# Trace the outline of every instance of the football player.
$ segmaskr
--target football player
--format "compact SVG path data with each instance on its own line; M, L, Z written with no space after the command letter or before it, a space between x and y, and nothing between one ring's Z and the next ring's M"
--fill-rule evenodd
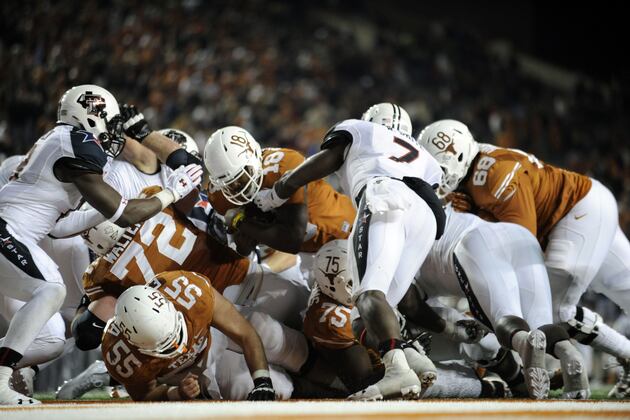
M265 148L261 150L260 146L250 133L241 127L229 126L218 130L210 136L204 150L204 161L209 174L209 199L213 207L226 216L226 222L233 232L241 253L248 254L254 244L264 244L274 249L294 254L300 252L303 259L303 271L307 272L313 254L325 243L334 239L345 239L349 236L355 212L350 198L337 192L324 180L318 179L295 191L281 207L275 209L274 217L263 220L256 214L256 205L249 205L260 188L269 188L284 174L300 165L304 160L304 156L295 150L283 148Z
M38 401L11 390L8 385L9 378L19 363L28 347L51 316L58 311L65 297L65 288L56 264L37 244L51 229L62 214L77 207L83 198L97 210L100 221L108 219L121 226L128 226L147 219L187 194L200 183L202 171L198 165L188 165L177 169L169 179L168 186L160 195L146 199L126 200L103 180L103 172L107 170L109 160L119 154L124 146L121 130L124 125L116 99L106 90L96 85L81 85L68 90L60 100L58 111L58 124L38 140L18 167L8 183L0 191L0 294L28 302L12 318L9 329L0 349L0 404L37 404Z
M466 193L482 217L519 224L529 230L539 240L549 276L555 321L563 322L571 336L579 341L616 356L622 363L630 368L630 341L602 322L601 317L589 309L577 305L580 298L599 272L603 278L598 283L599 291L621 306L626 311L630 311L630 244L619 227L616 201L611 192L597 180L544 163L532 155L519 150L503 148L476 142L465 124L454 120L440 120L426 127L419 135L418 140L438 161L444 172L440 185L443 195L454 191ZM617 384L624 389L618 394L622 396L630 391L628 384Z
M321 248L316 255L313 267L315 280L304 322L304 332L326 364L336 373L346 387L346 394L358 391L383 376L383 366L376 354L359 343L353 333L350 320L353 281L347 265L348 255L346 241L336 240L328 243ZM479 379L471 368L462 366L453 362L441 363L439 368L425 360L425 369L437 372L437 381L425 390L423 396L436 398L461 397L504 397L506 393L494 392L497 383ZM408 357L412 358L424 348L408 344L403 350ZM450 340L449 347L458 347L458 343ZM462 357L457 353L456 358ZM506 384L502 389L507 389Z
M356 399L371 399L420 396L421 380L434 380L434 372L424 377L424 372L413 372L404 353L397 317L392 309L405 294L435 239L440 237L444 226L444 213L432 187L440 181L441 170L436 161L424 150L418 146L412 136L411 122L406 111L396 104L382 103L370 107L363 115L362 120L346 120L336 125L326 134L320 151L291 171L286 173L269 189L260 191L254 201L264 212L281 206L307 185L335 172L339 174L343 190L352 198L358 209L351 237L352 251L349 256L355 280L353 298L355 306L370 335L376 338L385 368L384 378L350 397Z
M204 276L193 272L174 271L158 274L148 285L131 287L121 294L117 302L114 317L108 322L103 336L102 351L104 361L110 374L125 387L134 401L176 401L208 398L205 384L199 379L208 364L208 355L211 343L210 327L214 327L237 343L243 350L254 386L248 396L248 400L275 400L275 395L263 346L257 333L251 325L211 284L210 280Z
M561 327L552 323L551 294L543 259L536 240L524 227L511 223L489 223L472 214L455 212L449 205L446 209L447 221L444 235L435 243L416 278L417 287L412 287L399 305L401 312L420 326L424 320L422 315L415 312L418 299L442 296L466 297L472 315L494 333L504 347L515 350L522 360L525 380L530 397L536 399L546 398L549 390L549 379L545 365L545 350L561 360L564 382L564 398L585 399L590 395L587 373L580 352L570 343L568 333ZM423 296L416 294L417 289Z

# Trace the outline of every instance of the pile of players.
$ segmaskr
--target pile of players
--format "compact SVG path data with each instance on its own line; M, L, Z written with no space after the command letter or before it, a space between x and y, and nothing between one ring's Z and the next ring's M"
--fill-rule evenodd
M362 117L336 123L324 137L320 152L307 159L295 149L263 148L245 128L227 125L210 135L201 158L193 139L178 129L153 130L136 107L119 103L106 89L90 84L69 89L60 100L56 127L41 137L27 155L6 159L0 170L0 310L11 326L0 344L0 404L27 405L40 403L32 397L35 373L69 351L101 348L103 357L58 390L59 399L72 399L97 386L110 385L140 401L171 401L196 399L267 400L297 398L410 399L433 397L500 397L547 398L551 389L562 388L562 399L587 399L590 393L585 363L572 342L585 343L615 356L624 370L610 396L621 399L630 395L630 341L602 322L601 316L577 304L587 287L604 294L628 312L630 306L630 244L619 227L616 200L607 188L594 179L545 164L526 152L476 142L464 123L452 120L435 121L414 138L409 114L397 104L383 103L369 107ZM449 297L468 301L466 314L444 304ZM325 179L336 173L343 195Z

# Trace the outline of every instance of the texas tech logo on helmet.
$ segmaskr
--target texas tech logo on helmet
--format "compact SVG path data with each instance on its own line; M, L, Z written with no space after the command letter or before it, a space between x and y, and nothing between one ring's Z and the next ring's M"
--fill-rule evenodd
M106 105L105 100L102 96L95 94L94 95L91 91L87 91L79 97L77 101L86 111L88 115L93 115L99 117L103 117L102 113Z

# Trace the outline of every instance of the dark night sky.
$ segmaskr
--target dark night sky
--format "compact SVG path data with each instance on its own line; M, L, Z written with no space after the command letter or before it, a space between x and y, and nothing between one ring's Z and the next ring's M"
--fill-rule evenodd
M630 22L623 10L623 2L598 1L581 4L577 2L520 0L515 1L477 0L451 0L429 1L388 0L386 9L390 18L390 23L409 29L421 29L419 18L444 20L467 27L471 27L492 38L507 38L521 50L567 69L580 72L605 82L613 80L623 81L627 88L630 81L630 71L624 62L630 48ZM382 1L374 1L363 5L385 15Z
M590 2L585 5L576 5L549 1L550 4L534 3L533 53L549 61L556 62L564 67L578 69L601 80L608 81L614 78L628 82L630 71L625 61L630 49L627 14L622 9L621 4L607 4L607 2Z

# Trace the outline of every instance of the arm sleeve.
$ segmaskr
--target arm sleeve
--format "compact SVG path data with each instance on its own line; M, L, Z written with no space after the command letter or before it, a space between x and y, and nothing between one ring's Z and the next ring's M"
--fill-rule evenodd
M346 146L350 145L353 141L353 137L349 130L344 129L343 123L334 125L326 134L320 148L322 150L330 148L339 144L342 144Z
M49 235L54 238L63 238L77 235L107 220L107 218L94 208L91 207L86 210L78 210L71 212L65 217L58 220L57 223L50 232Z
M172 152L167 158L165 164L169 167L174 170L181 166L186 166L190 164L197 164L202 165L202 161L182 148L180 148Z

